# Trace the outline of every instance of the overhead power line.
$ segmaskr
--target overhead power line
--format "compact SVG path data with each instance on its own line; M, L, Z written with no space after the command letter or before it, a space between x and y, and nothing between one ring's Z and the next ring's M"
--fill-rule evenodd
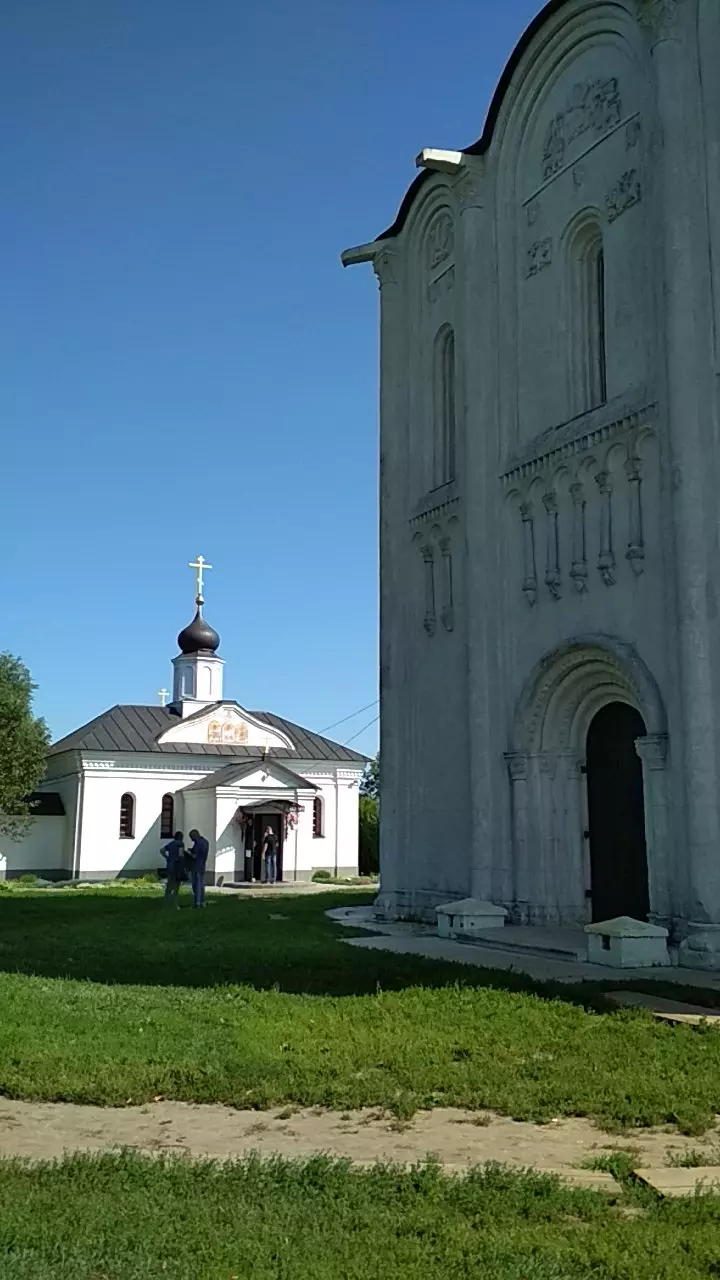
M374 701L359 709L353 713L319 731L321 735L349 721L378 704L379 699L375 699Z
M343 745L347 746L361 736L365 731L369 729L380 719L379 713L366 725L359 731L349 738Z

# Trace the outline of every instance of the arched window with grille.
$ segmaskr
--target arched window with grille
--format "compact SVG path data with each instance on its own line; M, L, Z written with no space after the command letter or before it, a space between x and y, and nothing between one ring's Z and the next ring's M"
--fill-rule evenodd
M121 797L120 808L120 812L119 835L121 839L133 839L135 834L135 797L130 793L126 793Z
M605 403L608 397L606 307L606 286L605 255L602 229L597 216L588 214L577 223L568 237L569 299L568 329L572 361L571 377L573 397L572 412L576 414L584 413Z
M171 839L174 834L174 796L169 793L163 796L161 811L161 838Z
M313 801L313 838L322 838L324 835L324 809L322 797L316 796Z
M439 331L435 339L433 365L434 421L434 442L433 479L434 487L439 487L455 479L456 471L456 370L454 329L449 325L444 325Z

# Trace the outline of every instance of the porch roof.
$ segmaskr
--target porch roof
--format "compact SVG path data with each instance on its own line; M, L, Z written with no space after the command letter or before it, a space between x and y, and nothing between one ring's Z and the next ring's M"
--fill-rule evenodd
M189 785L184 791L214 790L220 787L229 787L242 784L244 779L257 772L259 768L265 767L268 773L278 780L279 784L294 790L299 789L317 791L318 789L314 784L272 758L264 760L259 758L243 765L232 764L219 769Z

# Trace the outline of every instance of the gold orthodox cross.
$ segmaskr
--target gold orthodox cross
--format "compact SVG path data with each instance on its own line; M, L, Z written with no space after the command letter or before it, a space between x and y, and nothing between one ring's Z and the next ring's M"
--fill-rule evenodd
M204 571L212 569L213 566L207 563L202 555L198 555L196 562L189 563L189 567L196 570L197 601L198 605L204 602L203 590L204 586Z

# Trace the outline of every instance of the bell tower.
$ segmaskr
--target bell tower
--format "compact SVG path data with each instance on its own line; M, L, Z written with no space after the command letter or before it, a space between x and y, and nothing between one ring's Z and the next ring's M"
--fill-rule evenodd
M173 660L174 673L172 706L184 718L215 703L223 700L223 673L224 661L216 655L221 641L219 635L203 616L204 596L204 572L212 567L199 555L197 560L189 565L196 571L196 613L191 623L179 633L177 639L180 652Z

